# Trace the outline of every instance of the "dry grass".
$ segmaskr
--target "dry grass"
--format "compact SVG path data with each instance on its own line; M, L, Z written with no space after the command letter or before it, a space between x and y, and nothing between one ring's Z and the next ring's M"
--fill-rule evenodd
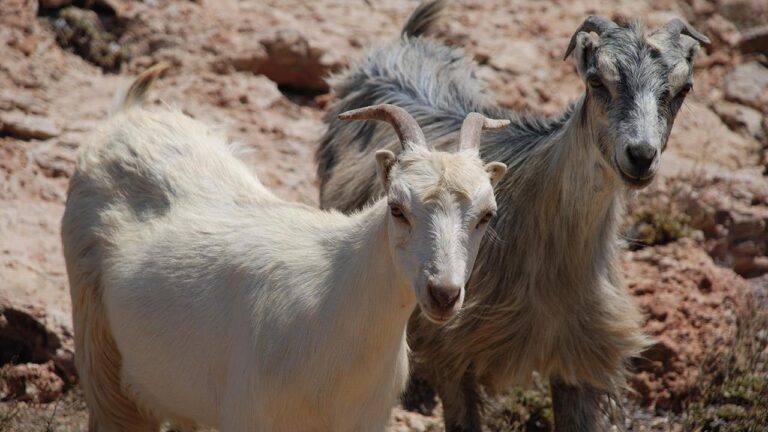
M768 430L768 311L764 300L751 295L747 300L744 307L737 318L737 330L729 345L722 349L708 355L701 368L701 380L696 393L689 402L686 412L685 427L687 431L702 432L763 432Z
M56 402L48 404L38 404L8 401L0 403L0 432L79 432L87 429L87 411L79 389L72 389Z
M629 244L629 248L633 250L639 249L647 246L667 244L679 239L689 237L698 229L707 223L702 219L700 205L696 200L699 192L713 182L703 170L697 169L688 174L683 178L672 178L660 180L649 187L637 193L628 204L627 213L623 235Z

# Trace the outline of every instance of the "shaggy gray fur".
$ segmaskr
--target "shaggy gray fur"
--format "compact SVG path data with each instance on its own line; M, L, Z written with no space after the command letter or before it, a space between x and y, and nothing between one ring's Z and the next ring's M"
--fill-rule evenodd
M491 226L497 238L484 241L468 288L466 305L457 317L444 326L434 325L416 312L409 323L409 342L413 352L413 373L434 385L443 400L448 431L479 431L482 406L480 386L491 392L528 381L535 370L552 380L558 431L585 431L598 429L598 406L602 394L611 394L624 385L627 362L648 344L640 329L640 316L616 269L618 249L617 229L623 213L623 200L628 187L641 187L620 175L615 155L643 123L658 128L662 150L687 89L671 89L667 77L675 64L691 58L694 46L674 38L663 39L663 50L650 46L641 26L615 27L599 37L599 48L576 49L580 70L594 69L598 51L612 59L620 75L614 92L589 86L584 94L558 117L550 119L500 109L490 100L476 74L476 65L463 51L419 35L427 31L444 2L434 1L422 4L409 21L400 40L369 51L364 58L334 79L333 85L337 98L326 120L329 126L317 152L322 207L353 211L381 193L374 174L372 153L381 148L398 151L398 141L389 128L372 123L340 123L335 116L346 110L385 102L403 107L418 120L429 142L438 146L453 143L466 115L474 110L492 118L509 118L513 124L504 130L488 132L482 136L481 153L484 160L498 160L508 164L509 172L497 188L498 216ZM639 116L635 98L651 94L658 99L658 110Z

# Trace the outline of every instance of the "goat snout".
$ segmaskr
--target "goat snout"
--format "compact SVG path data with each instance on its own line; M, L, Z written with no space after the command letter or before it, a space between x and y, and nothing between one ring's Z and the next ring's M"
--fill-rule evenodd
M455 286L442 286L431 284L430 283L428 288L430 296L437 306L443 309L448 309L453 307L459 298L461 293L461 287Z
M648 171L654 161L657 154L657 150L656 147L647 142L642 142L640 143L628 146L627 151L627 157L633 166L636 173L642 176Z

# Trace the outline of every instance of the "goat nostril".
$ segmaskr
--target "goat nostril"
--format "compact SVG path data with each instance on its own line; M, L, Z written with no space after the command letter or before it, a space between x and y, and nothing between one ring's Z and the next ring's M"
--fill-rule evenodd
M642 170L648 169L656 157L657 151L655 147L647 143L643 143L635 145L630 145L627 149L627 157L634 166Z
M456 304L461 292L461 288L449 287L441 287L435 286L430 284L428 288L430 295L435 302L442 308L449 308Z

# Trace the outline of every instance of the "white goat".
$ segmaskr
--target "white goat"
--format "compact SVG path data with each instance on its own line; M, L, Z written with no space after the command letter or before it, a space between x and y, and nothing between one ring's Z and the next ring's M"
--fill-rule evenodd
M398 157L386 149L376 153L378 174L387 192L386 197L350 217L284 201L269 192L229 150L225 139L178 111L151 112L138 107L149 85L164 69L158 66L143 73L131 87L117 113L82 150L71 183L61 232L72 294L77 366L90 412L90 431L155 431L164 420L188 428L204 425L227 431L355 431L383 429L393 403L406 382L408 367L405 325L417 302L433 321L444 322L458 312L483 232L496 210L493 186L507 169L502 163L482 164L477 151L480 129L501 127L509 122L490 120L474 113L467 117L457 154L432 151L414 119L402 109L386 104L343 113L340 118L384 120L392 124L404 148Z

